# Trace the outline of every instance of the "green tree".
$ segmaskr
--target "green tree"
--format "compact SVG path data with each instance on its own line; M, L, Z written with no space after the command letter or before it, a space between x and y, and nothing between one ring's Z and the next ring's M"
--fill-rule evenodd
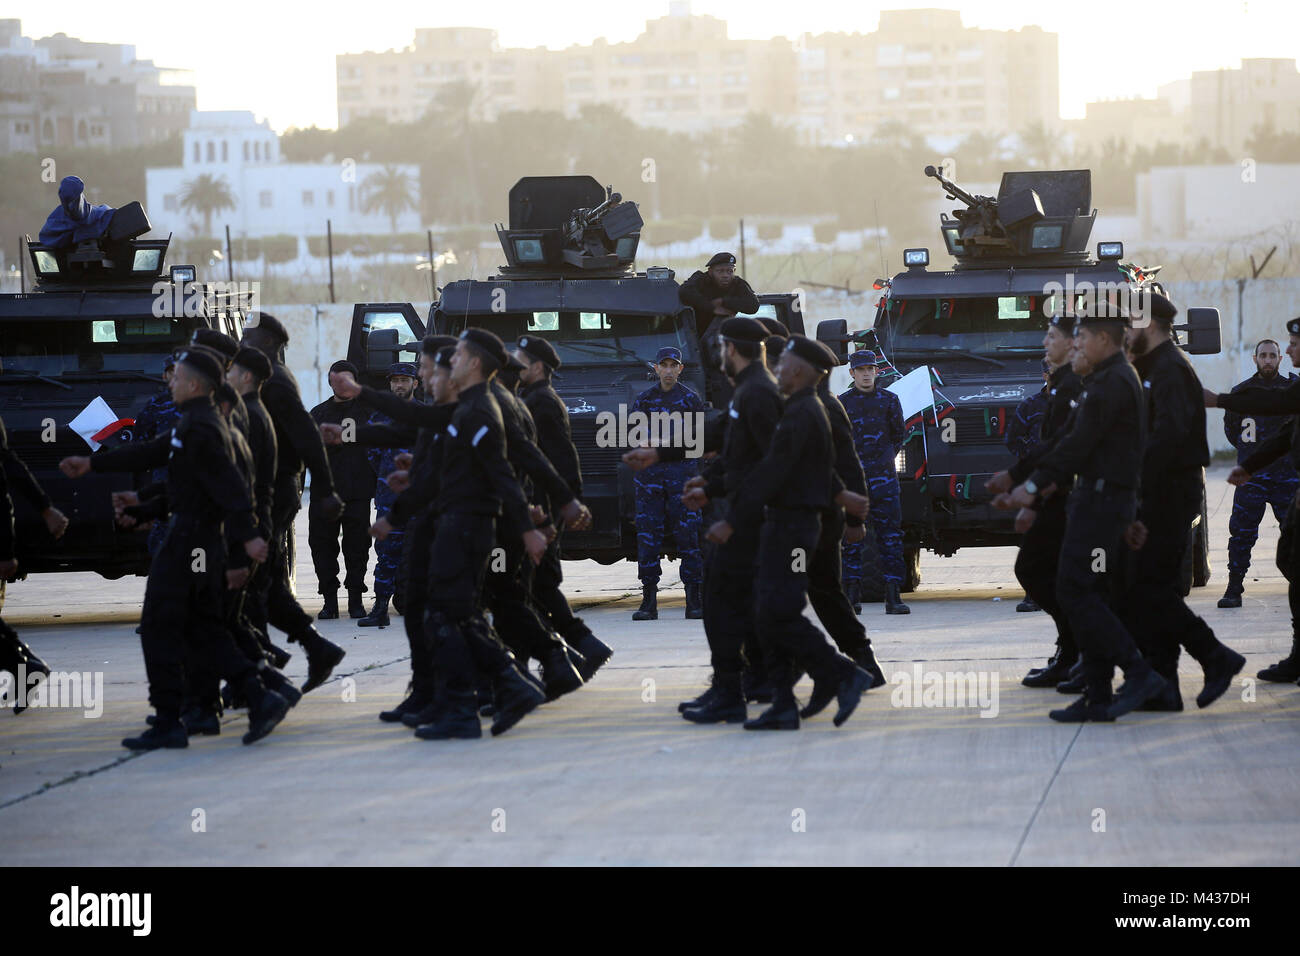
M389 218L392 233L397 233L397 218L403 211L418 209L411 174L393 165L387 165L366 178L362 183L360 207L363 213L381 212Z
M212 218L214 213L235 208L236 202L229 185L224 177L216 177L211 174L203 173L184 184L179 199L180 207L188 212L197 213L203 217L204 225L204 235L212 235Z

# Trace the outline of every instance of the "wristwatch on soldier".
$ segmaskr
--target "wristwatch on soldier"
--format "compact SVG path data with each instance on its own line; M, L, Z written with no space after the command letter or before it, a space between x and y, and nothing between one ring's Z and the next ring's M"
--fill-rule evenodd
M1025 481L1023 488L1032 496L1037 496L1039 490L1036 484L1031 478Z

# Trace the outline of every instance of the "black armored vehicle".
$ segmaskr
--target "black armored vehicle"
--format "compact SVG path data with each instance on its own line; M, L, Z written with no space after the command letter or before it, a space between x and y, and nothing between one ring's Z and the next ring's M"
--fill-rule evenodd
M123 476L91 474L76 481L66 479L56 467L65 456L90 454L93 446L71 424L91 406L115 420L90 438L108 444L132 440L134 419L163 385L164 362L189 340L196 326L214 327L238 337L242 323L243 298L234 294L217 295L197 281L194 265L164 266L169 240L135 238L148 230L147 220L128 237L106 236L59 248L28 240L27 247L35 278L34 291L0 295L0 409L11 446L70 522L64 537L55 543L38 514L19 496L14 496L17 550L20 572L93 571L110 578L147 572L146 532L119 531L115 526L110 492L124 489Z
M872 329L849 336L843 319L819 322L817 336L842 354L848 346L876 348L886 363L879 380L886 387L923 365L929 368L935 403L908 420L909 436L896 462L901 490L907 592L919 583L919 554L922 547L947 557L963 547L1016 545L1013 514L992 509L984 481L1014 461L1006 446L1006 431L1019 403L1042 389L1042 341L1049 316L1064 309L1079 314L1099 297L1124 296L1143 281L1144 271L1125 263L1122 242L1099 242L1094 259L1087 248L1094 220L1089 170L1005 172L996 197L969 195L930 167L924 171L965 206L941 217L941 234L955 266L949 270L931 270L928 249L904 250L905 271L876 284L882 288ZM1183 348L1192 355L1220 352L1220 317L1215 309L1183 307ZM1185 585L1204 585L1209 577L1207 533L1203 504L1201 519L1193 529Z
M525 334L543 337L554 346L563 364L552 383L566 404L581 464L584 496L594 516L591 530L563 536L563 557L608 563L636 556L632 475L620 460L625 448L604 438L601 423L623 419L635 396L656 380L650 368L661 346L680 348L686 368L680 380L709 402L695 313L681 302L674 271L660 266L636 272L635 256L643 223L637 206L588 176L522 177L509 192L509 227L496 227L507 263L486 279L453 281L441 289L425 325L409 303L370 303L355 306L348 358L376 380L401 351L416 352L416 340L427 332L456 335L469 325L489 329L509 345ZM803 320L794 294L759 295L759 315L777 318L793 331L803 333Z

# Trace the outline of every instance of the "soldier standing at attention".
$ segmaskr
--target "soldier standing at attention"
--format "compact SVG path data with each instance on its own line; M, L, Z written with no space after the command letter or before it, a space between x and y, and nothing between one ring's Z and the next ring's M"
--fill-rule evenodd
M1048 403L1048 391L1051 366L1045 358L1042 362L1043 387L1017 405L1012 419L1007 425L1005 443L1008 449L1019 459L1025 458L1041 444L1041 427ZM1026 590L1024 598L1016 607L1017 612L1034 612L1042 609Z
M1032 508L1040 495L1047 497L1075 482L1067 504L1067 521L1060 553L1055 594L1071 623L1082 654L1086 691L1067 708L1051 711L1048 716L1060 722L1112 721L1163 692L1167 683L1140 654L1136 642L1110 604L1126 534L1134 522L1147 428L1147 402L1141 382L1124 354L1126 318L1104 311L1099 315L1081 316L1076 320L1074 370L1084 379L1072 428L1040 459L1029 478L994 503L998 507ZM1126 678L1117 695L1111 692L1115 666L1122 668Z
M1288 581L1288 599L1292 621L1292 645L1289 654L1279 662L1258 672L1258 679L1276 682L1296 682L1300 677L1300 536L1297 532L1297 501L1293 499L1287 512L1277 550L1277 566ZM1243 415L1294 415L1300 412L1300 379L1282 388L1257 388L1216 395L1207 389L1202 394L1206 407L1219 407ZM1280 433L1265 443L1229 474L1228 482L1239 487L1289 451L1292 465L1300 472L1300 429L1293 425L1291 429ZM1287 322L1289 337L1287 352L1294 366L1300 367L1300 316Z
M1300 479L1290 461L1283 457L1252 475L1248 481L1236 487L1229 526L1228 562L1229 580L1224 594L1217 604L1219 608L1241 608L1245 574L1249 569L1252 550L1258 538L1258 529L1267 507L1271 506L1280 526L1285 519L1286 511L1300 487ZM1244 416L1236 411L1226 411L1224 418L1224 434L1237 452L1237 464L1241 464L1252 454L1278 435L1288 433L1294 422L1293 416L1271 415ZM1231 395L1246 389L1285 389L1297 380L1295 373L1279 374L1280 352L1278 343L1269 338L1258 342L1254 351L1255 374L1232 388Z
M404 606L405 582L399 574L405 532L400 528L395 528L382 538L376 538L375 602L370 614L358 620L358 626L367 627L373 626L384 627L389 625L388 607L391 598L400 614ZM369 447L366 452L368 462L377 479L374 494L376 521L387 517L397 494L388 486L387 477L397 469L395 460L398 455L411 453L411 447ZM392 364L388 371L389 391L405 400L413 400L417 378L416 366L412 363L401 362ZM368 425L392 424L392 418L376 410L370 417Z
M717 408L724 407L731 398L733 387L721 367L722 353L721 328L724 321L739 314L754 314L759 308L759 300L747 282L735 274L735 256L727 252L719 252L710 259L704 271L696 271L680 286L679 295L682 302L694 309L707 379L709 401Z
M699 541L701 512L683 507L681 497L685 483L697 474L697 459L687 458L680 461L659 462L634 474L638 558L638 575L644 592L641 606L633 615L634 621L657 620L657 587L661 574L660 558L666 531L673 535L681 563L681 578L686 590L686 619L702 618L702 562ZM639 412L647 416L653 434L659 434L669 446L684 445L685 416L698 416L691 426L691 433L702 437L702 418L705 408L704 403L696 393L678 380L684 367L680 349L668 345L658 350L654 368L660 382L637 395L629 410L629 415ZM682 423L672 422L671 436L667 436L654 425L655 419L667 422L666 414L681 418Z
M341 531L349 616L356 620L367 616L364 604L365 581L370 549L369 518L376 477L364 447L355 441L355 429L365 422L367 415L354 399L342 398L336 389L330 398L311 409L311 418L319 425L323 423L342 424L345 430L343 442L327 449L334 490L343 499L344 509L340 516L330 517L317 510L309 515L309 545L324 605L318 619L338 618L338 562ZM340 372L350 373L355 380L359 372L354 364L343 359L331 365L329 377L332 389Z
M839 396L852 424L858 453L867 480L870 503L869 517L875 536L880 565L885 585L885 608L887 614L909 614L911 609L901 601L900 592L903 580L903 554L900 491L895 462L905 438L900 401L891 391L876 388L877 366L875 352L860 349L849 358L854 385ZM861 542L845 545L843 555L846 590L856 611L860 605L863 551Z

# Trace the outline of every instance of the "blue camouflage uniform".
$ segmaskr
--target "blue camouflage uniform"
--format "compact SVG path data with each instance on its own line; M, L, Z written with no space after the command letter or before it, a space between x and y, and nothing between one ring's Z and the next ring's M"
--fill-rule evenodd
M853 429L855 446L867 480L870 505L868 516L874 532L883 578L886 584L903 585L903 546L902 542L900 489L895 466L895 459L905 439L901 406L898 397L878 384L870 393L853 386L838 397L849 416ZM843 579L846 584L856 584L862 580L863 547L861 542L843 545Z
M1288 507L1300 486L1300 480L1289 457L1284 455L1252 476L1251 480L1235 488L1229 525L1228 564L1230 579L1243 579L1250 565L1251 552L1258 537L1258 528L1268 505L1281 525ZM1225 436L1237 451L1237 459L1240 464L1265 442L1291 427L1295 419L1291 416L1244 415L1225 410L1224 421ZM1267 381L1257 374L1233 387L1232 393L1251 388L1286 388L1298 379L1294 373L1283 375L1279 373ZM1247 441L1249 420L1254 422L1254 441Z
M702 583L702 560L699 542L702 512L685 508L680 499L683 484L698 473L698 459L688 458L684 461L660 462L634 474L638 564L638 577L645 585L657 582L661 576L660 559L666 532L673 534L681 561L680 573L683 584ZM704 403L694 391L679 382L667 393L657 383L637 396L628 413L678 412L684 415L705 412ZM702 429L693 425L694 433L702 444ZM681 440L680 431L674 427L673 440Z
M164 386L161 390L150 398L136 419L132 434L132 440L138 442L151 440L174 427L180 418L168 387ZM166 521L155 521L149 532L146 549L152 558L160 549L167 525ZM166 482L167 468L153 469L150 481L156 483Z
M396 584L403 547L404 528L395 528L382 540L376 540L374 544L377 559L374 574L374 593L376 597L392 596L396 590ZM412 449L402 448L371 447L367 451L367 458L377 477L374 499L377 520L387 516L398 495L386 483L387 476L397 469L394 458L403 453L409 453ZM368 425L386 425L394 423L391 418L376 411L368 420Z

